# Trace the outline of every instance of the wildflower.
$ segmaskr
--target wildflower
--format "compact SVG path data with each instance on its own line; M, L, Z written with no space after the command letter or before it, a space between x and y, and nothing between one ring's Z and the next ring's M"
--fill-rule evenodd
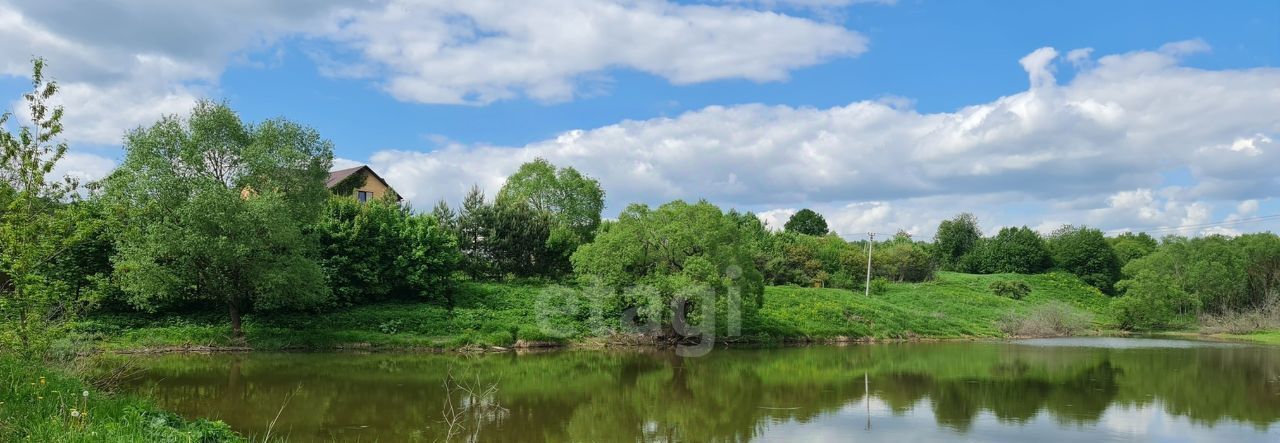
M89 392L88 390L84 390L82 393L82 396L86 398L89 396Z
M70 411L70 415L75 418L79 418L81 415L80 411L74 408L73 407Z
M45 385L46 383L46 378L43 376L42 375L39 379L39 384L41 385Z

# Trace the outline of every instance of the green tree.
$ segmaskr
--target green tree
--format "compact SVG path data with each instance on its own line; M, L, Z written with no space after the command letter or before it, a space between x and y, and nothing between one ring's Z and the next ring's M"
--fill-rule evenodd
M944 269L971 272L975 270L960 269L961 258L975 250L982 237L977 218L972 213L961 213L953 218L940 223L935 235L934 246L939 262Z
M935 259L924 244L912 241L911 236L905 232L900 231L891 239L873 246L873 273L877 276L891 281L906 282L917 282L931 280L937 268Z
M1238 247L1245 257L1247 281L1248 304L1254 307L1259 307L1269 302L1280 299L1280 236L1269 232L1240 235L1231 242Z
M1174 277L1144 268L1131 278L1121 281L1118 286L1123 295L1112 301L1112 307L1120 327L1125 329L1144 330L1160 329L1175 324L1179 318L1197 310L1198 302L1194 297L1182 289Z
M548 240L554 230L555 222L550 212L536 210L526 201L515 199L506 199L493 202L486 201L484 193L474 185L465 200L454 224L463 261L462 267L471 278L538 277L558 275L563 267L563 251L558 249Z
M323 184L332 160L332 146L314 130L281 118L247 126L227 105L201 101L185 119L169 115L152 126L131 131L125 139L126 155L119 169L108 178L106 194L121 230L117 245L115 274L131 305L152 311L169 304L206 300L223 304L228 311L233 338L243 339L241 315L249 310L316 306L330 299L322 269L314 258L316 243L302 228L319 220L329 193Z
M1083 281L1109 294L1114 292L1114 285L1120 275L1120 264L1108 241L1100 230L1084 227L1065 225L1051 234L1047 243L1055 266L1059 269L1079 276Z
M578 246L591 241L600 222L604 203L604 193L598 181L570 167L557 168L546 159L538 158L524 164L508 178L496 198L497 203L510 209L517 210L517 204L525 204L532 212L548 214L551 220L551 229L545 241L547 252L559 255L553 261L544 256L541 261L547 261L548 273L561 274L569 270L569 257Z
M1139 233L1126 232L1109 239L1110 242L1122 267L1134 259L1140 258L1155 252L1158 246L1157 241L1145 232Z
M365 303L396 297L413 299L442 296L447 303L451 288L451 276L457 266L458 256L455 236L440 227L434 216L413 214L408 207L391 199L383 199L362 203L350 197L333 197L327 202L325 215L314 227L321 246L321 263L325 269L329 284L337 301L347 305Z
M76 183L72 180L52 181L48 178L57 162L65 156L67 145L57 139L63 129L61 122L63 108L49 106L48 101L59 91L56 82L44 79L44 60L34 59L31 91L23 95L31 120L20 125L16 134L7 130L11 113L0 114L0 205L0 276L0 349L15 350L27 357L38 357L46 351L51 339L60 334L82 304L65 279L57 278L58 262L67 259L69 249L74 248L96 229L96 222L64 204L75 197Z
M827 223L823 216L812 210L805 208L792 215L784 225L785 232L792 232L801 234L818 236L827 234L829 232Z
M641 204L633 204L623 211L616 222L599 234L594 242L582 246L573 256L574 269L580 276L600 282L609 287L620 289L642 284L656 288L656 293L623 291L613 305L614 309L640 308L640 315L652 321L665 321L671 301L682 291L696 285L704 285L715 290L717 317L723 319L729 304L737 303L744 318L750 318L763 301L763 276L756 267L754 243L745 240L755 228L738 218L722 213L719 208L705 201L692 204L677 200L653 209ZM731 299L730 287L736 288L738 300ZM713 307L699 306L695 309L709 309Z
M1002 228L996 236L983 242L976 253L978 265L981 273L1020 273L1027 274L1044 272L1052 268L1052 259L1043 238L1035 231L1024 226L1019 228L1009 227Z

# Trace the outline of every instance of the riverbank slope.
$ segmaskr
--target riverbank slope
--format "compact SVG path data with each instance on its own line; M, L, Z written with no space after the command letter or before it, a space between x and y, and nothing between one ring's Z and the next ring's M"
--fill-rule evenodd
M247 348L231 340L225 320L213 315L186 315L100 314L77 324L76 340L90 349L114 352L243 349L266 350L299 349L454 349L473 346L508 346L531 344L568 344L590 339L600 342L580 320L559 320L554 329L571 332L568 336L545 334L534 308L545 285L512 283L465 283L460 288L453 311L426 303L387 303L312 313L264 313L248 316L245 323ZM1031 316L1050 306L1085 320L1084 328L1096 330L1108 326L1107 297L1070 275L1058 273L1031 275L1004 274L980 275L940 272L936 280L919 283L889 283L868 297L859 292L838 289L773 286L766 288L764 303L757 316L743 320L742 336L723 338L730 341L768 343L802 341L989 338L1008 336L1007 323ZM1020 300L994 295L989 285L997 281L1024 282L1032 291Z

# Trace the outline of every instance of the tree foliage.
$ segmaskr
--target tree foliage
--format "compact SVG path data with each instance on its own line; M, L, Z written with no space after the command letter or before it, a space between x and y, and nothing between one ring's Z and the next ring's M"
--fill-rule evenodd
M547 250L558 254L557 263L548 263L546 267L551 273L560 274L569 271L569 256L581 245L591 241L600 222L604 203L604 193L598 181L570 167L557 168L546 159L539 158L524 164L508 178L496 197L496 204L509 211L519 211L528 210L550 218L550 230L545 240Z
M324 217L313 227L319 240L321 262L336 300L345 306L395 298L410 299L440 299L450 303L452 276L457 267L459 258L455 237L439 225L435 216L413 214L409 208L397 202L383 199L362 203L350 197L333 197L328 200Z
M580 275L619 289L642 285L654 288L652 292L621 291L612 305L620 309L640 307L641 314L651 321L664 322L669 318L669 303L683 291L698 284L710 288L715 292L717 314L725 315L727 306L734 304L741 307L742 316L749 318L763 301L763 276L756 266L756 244L743 240L755 237L761 225L746 223L740 217L724 213L716 206L704 201L692 204L677 200L653 209L641 204L633 204L623 211L616 222L600 232L595 242L582 246L572 257L574 268ZM711 307L700 306L695 309L706 309Z
M201 101L186 118L168 116L148 128L132 130L125 138L126 155L119 169L108 178L106 195L120 231L114 272L131 305L150 311L169 304L205 300L223 304L228 311L234 336L242 337L241 314L252 309L317 306L330 298L322 269L314 258L315 241L302 230L319 219L329 192L323 186L332 160L332 146L314 130L283 119L268 120L258 124L245 124L227 105Z
M1042 237L1035 231L1024 226L1019 228L1009 227L1002 228L996 236L982 241L972 254L973 259L969 267L975 268L976 273L1022 273L1026 274L1047 272L1053 264L1049 251Z
M925 244L912 241L911 237L904 232L899 232L890 240L873 246L872 268L875 275L890 281L905 282L918 282L931 280L937 267L934 256Z
M564 272L564 252L548 241L554 228L552 214L534 209L525 201L510 199L489 202L479 187L473 187L464 200L462 207L454 219L442 223L453 228L462 257L462 269L474 279L486 278L529 277L554 277ZM436 215L447 216L453 214L445 205L437 205Z
M1125 232L1117 236L1109 239L1110 242L1122 267L1135 259L1143 257L1152 253L1157 249L1158 245L1157 241L1148 234L1144 232L1139 233Z
M788 232L776 234L773 239L764 270L766 281L772 284L793 284L816 287L833 287L847 289L862 288L863 281L861 277L866 268L866 255L864 250L857 245L849 243L835 235L811 236Z
M78 245L97 228L98 222L64 203L75 198L76 183L69 179L58 181L48 179L55 165L65 156L67 145L58 139L62 129L63 108L50 106L48 102L58 92L58 85L44 77L44 60L34 59L32 75L32 90L23 96L31 119L20 123L16 134L7 130L11 113L0 114L0 328L0 349L15 350L28 357L38 357L47 350L51 340L63 331L66 324L75 314L83 299L80 292L72 289L73 279L58 278L59 261L68 260L68 251Z
M1113 293L1115 283L1120 275L1120 263L1106 238L1100 230L1084 227L1076 227L1068 225L1060 228L1051 234L1047 243L1055 265L1059 269L1079 276L1082 280L1106 293Z
M784 225L784 231L815 236L825 235L829 232L827 223L823 216L812 210L805 208L792 215Z
M960 268L962 257L974 251L982 237L977 218L972 213L961 213L953 218L940 223L935 235L934 250L943 269L952 270L965 270Z

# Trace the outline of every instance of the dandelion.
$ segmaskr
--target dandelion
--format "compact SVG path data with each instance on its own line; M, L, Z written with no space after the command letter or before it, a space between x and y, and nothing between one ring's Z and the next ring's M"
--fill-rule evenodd
M79 418L81 415L80 411L74 408L73 407L70 411L70 415L75 418Z
M82 397L88 398L87 397L89 396L89 392L88 390L84 390L82 393Z
M46 378L43 376L42 375L39 379L39 384L41 385L45 385L46 383Z

